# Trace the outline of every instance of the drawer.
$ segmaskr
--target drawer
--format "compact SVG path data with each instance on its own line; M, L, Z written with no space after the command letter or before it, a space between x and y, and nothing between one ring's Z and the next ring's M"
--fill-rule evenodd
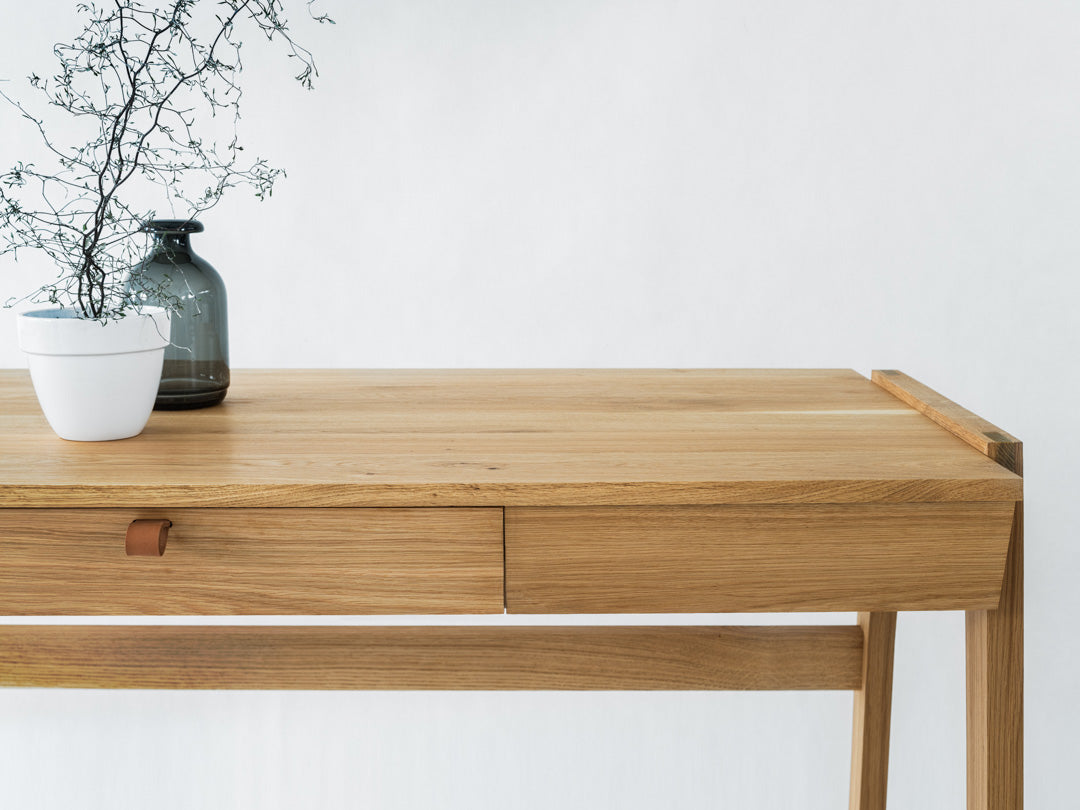
M838 504L654 507L562 507L506 508L505 521L507 611L514 613L577 613L863 611L986 609L998 606L1015 507L1015 502L896 504Z
M192 508L184 509L0 509L0 615L263 614L383 614L500 613L503 609L502 508ZM125 534L131 520L163 517L173 522L163 557L126 557Z

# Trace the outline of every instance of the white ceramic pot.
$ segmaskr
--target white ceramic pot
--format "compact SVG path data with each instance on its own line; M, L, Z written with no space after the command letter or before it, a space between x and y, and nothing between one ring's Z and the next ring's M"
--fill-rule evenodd
M104 441L133 437L143 430L152 411L161 375L165 347L169 344L170 330L169 312L162 308L147 306L105 323L80 318L73 309L38 310L21 313L17 319L20 348L27 354L32 381L41 407L52 429L62 438L75 441Z

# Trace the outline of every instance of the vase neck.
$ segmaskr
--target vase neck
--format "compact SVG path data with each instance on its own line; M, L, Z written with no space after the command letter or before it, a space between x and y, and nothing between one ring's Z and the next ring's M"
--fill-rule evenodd
M153 238L152 252L156 254L164 253L175 254L191 254L190 237L191 233L200 233L204 230L202 223L191 219L184 220L172 219L151 219L144 224L142 229L152 234Z
M155 250L164 250L170 252L191 252L190 235L185 233L169 232L154 233L153 240L154 238L153 246Z
M176 265L191 263L196 260L197 256L190 246L190 234L172 232L154 233L153 241L148 257L150 261L164 262Z

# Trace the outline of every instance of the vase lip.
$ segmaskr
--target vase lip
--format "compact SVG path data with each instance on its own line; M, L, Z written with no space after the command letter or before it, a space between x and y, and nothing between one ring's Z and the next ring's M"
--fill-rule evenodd
M189 219L153 219L148 221L141 227L142 231L160 234L185 234L200 233L204 231L204 226L200 221Z

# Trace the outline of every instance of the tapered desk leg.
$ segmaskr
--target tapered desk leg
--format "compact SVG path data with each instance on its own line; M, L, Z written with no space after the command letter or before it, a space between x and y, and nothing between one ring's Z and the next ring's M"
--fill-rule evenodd
M967 810L1021 810L1023 803L1023 503L1017 503L999 609L988 611L969 611L966 616L967 681Z
M849 806L851 810L885 810L886 805L893 661L896 620L896 612L859 613L859 624L864 629L863 687L855 692L851 782Z

